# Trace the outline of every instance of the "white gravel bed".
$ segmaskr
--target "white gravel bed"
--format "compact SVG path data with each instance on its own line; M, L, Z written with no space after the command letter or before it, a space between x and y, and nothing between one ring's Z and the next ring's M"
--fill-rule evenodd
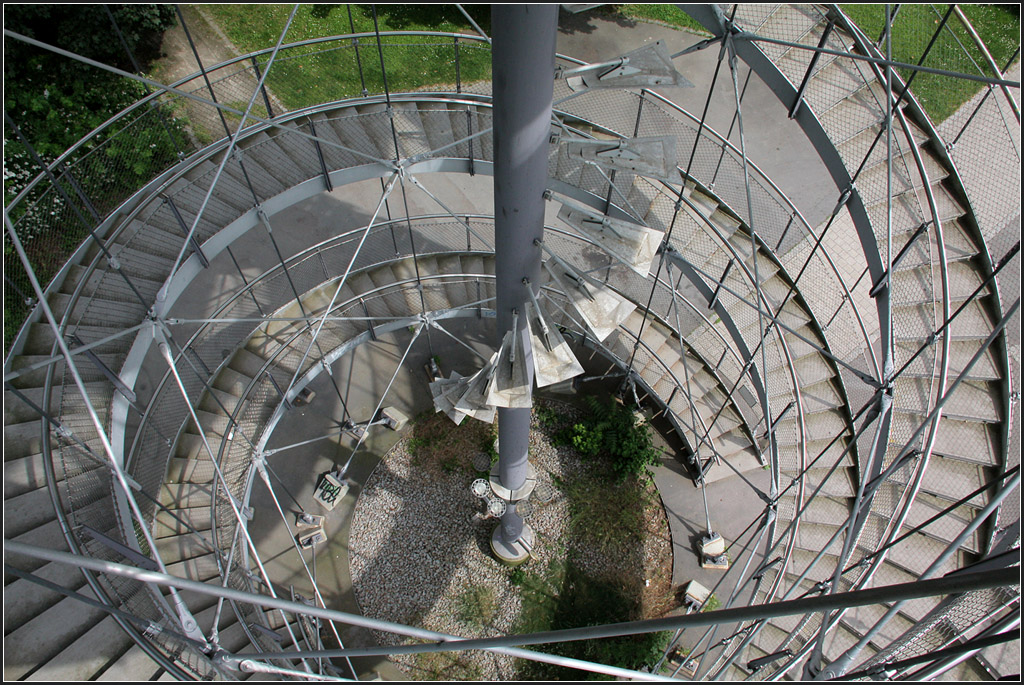
M480 475L470 465L476 453L446 457L440 467L419 463L407 437L397 444L376 468L360 495L352 518L350 538L350 564L354 593L364 615L467 638L502 635L512 632L521 607L521 588L510 581L510 569L492 557L488 540L498 520L483 518L481 501L472 495L469 484ZM586 468L569 448L555 448L535 417L529 457L537 472L537 480L554 488L556 496L546 504L532 498L533 510L525 519L537 534L537 542L528 569L566 558L568 503L555 486L558 479L569 480L575 471ZM479 651L459 653L394 657L393 662L413 679L512 680L518 678L513 658ZM574 555L584 567L605 565L608 560L599 554ZM394 634L376 633L380 644L399 644L407 640ZM661 540L646 546L638 564L647 564ZM474 611L470 598L476 593L484 598L484 611Z

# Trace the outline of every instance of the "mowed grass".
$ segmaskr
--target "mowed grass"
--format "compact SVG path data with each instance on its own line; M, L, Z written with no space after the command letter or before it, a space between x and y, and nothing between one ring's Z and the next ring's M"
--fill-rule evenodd
M1003 69L1020 44L1019 6L1001 5L961 5L962 10L986 45L999 68ZM903 4L893 23L892 52L894 61L917 65L947 10L948 5L923 5ZM959 73L992 76L986 62L960 21L953 15L949 20L924 61L924 66ZM920 72L913 80L910 89L933 121L941 123L985 86L980 82L947 76ZM885 5L841 5L842 10L873 40L878 40L884 28ZM905 80L913 72L909 69L899 69L900 76ZM880 48L885 51L884 42Z
M455 90L456 82L468 83L490 79L490 51L485 43L447 38L409 36L384 38L379 51L376 39L371 36L354 45L350 41L327 43L289 50L279 55L267 77L267 86L290 109L361 95L365 89L369 93L383 93L385 86L381 65L383 59L388 90L397 92L440 87L445 90ZM202 5L201 10L218 25L240 51L251 52L272 47L277 43L291 13L291 5L262 4L258 5ZM374 32L373 12L369 5L301 5L284 38L285 44L326 36ZM379 31L432 31L475 34L475 30L461 13L452 5L377 5ZM467 6L468 10L484 31L489 31L489 8Z
M490 79L490 52L485 43L417 36L384 38L380 48L372 35L359 41L308 46L280 55L267 78L269 89L291 109L385 90L384 72L388 89L395 92L430 89L454 90L457 82L464 84ZM277 42L291 10L291 5L266 4L258 5L203 5L201 10L214 20L241 51L248 52L271 47ZM374 17L370 5L301 5L284 39L288 43L326 36L374 31ZM394 5L377 5L377 21L380 31L434 31L476 34L470 22L452 5ZM1018 48L1020 32L1019 5L962 5L963 10L985 42L1001 69ZM893 60L917 64L948 6L903 4L896 17L893 34ZM910 86L933 121L942 121L985 86L979 82L920 72ZM987 72L985 61L962 25L953 17L925 60L925 66L960 73L979 74L979 65ZM683 10L672 4L633 4L609 6L593 10L705 33ZM843 10L875 41L881 34L884 21L884 5L842 5ZM467 10L486 33L490 33L490 11L487 5L466 5ZM900 76L907 79L912 71L904 68Z
M662 24L691 31L703 35L710 35L698 22L693 19L684 11L675 5L671 4L625 4L611 6L621 14L628 17Z

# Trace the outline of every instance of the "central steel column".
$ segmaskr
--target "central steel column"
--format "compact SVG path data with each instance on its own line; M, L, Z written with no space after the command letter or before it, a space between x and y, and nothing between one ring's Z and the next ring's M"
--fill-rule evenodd
M513 311L519 311L517 335L523 336L526 350L530 350L525 303L529 300L528 288L536 288L541 270L541 248L534 243L543 236L551 122L558 5L492 5L492 48L496 288L498 345L513 323ZM522 488L527 482L531 409L498 409L500 487L513 492ZM519 563L528 558L527 546L532 543L532 532L510 504L491 540L494 553L506 563ZM533 372L531 363L528 380L532 384Z

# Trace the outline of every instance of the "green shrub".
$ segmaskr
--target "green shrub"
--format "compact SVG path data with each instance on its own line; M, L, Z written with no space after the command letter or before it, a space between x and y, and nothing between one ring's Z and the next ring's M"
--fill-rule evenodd
M633 476L644 475L647 467L657 465L661 452L654 447L650 429L645 421L638 421L632 409L610 398L603 402L593 397L584 397L589 411L584 418L560 433L556 438L556 443L572 445L584 458L593 459L604 457L610 461L611 467L620 480Z

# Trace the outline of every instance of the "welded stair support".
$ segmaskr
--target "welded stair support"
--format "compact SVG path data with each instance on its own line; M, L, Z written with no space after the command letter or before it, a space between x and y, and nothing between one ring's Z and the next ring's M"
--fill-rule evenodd
M492 10L492 25L504 27L493 39L492 58L494 105L494 189L498 347L514 320L529 357L530 343L526 303L533 298L528 291L540 283L541 255L548 170L549 138L552 107L558 8L552 5L495 5ZM498 479L501 491L514 503L526 488L529 474L528 452L531 412L529 408L499 408L498 413L499 452ZM534 535L514 506L508 506L491 539L492 550L504 563L518 564L528 559ZM527 382L532 386L534 369L527 359Z

